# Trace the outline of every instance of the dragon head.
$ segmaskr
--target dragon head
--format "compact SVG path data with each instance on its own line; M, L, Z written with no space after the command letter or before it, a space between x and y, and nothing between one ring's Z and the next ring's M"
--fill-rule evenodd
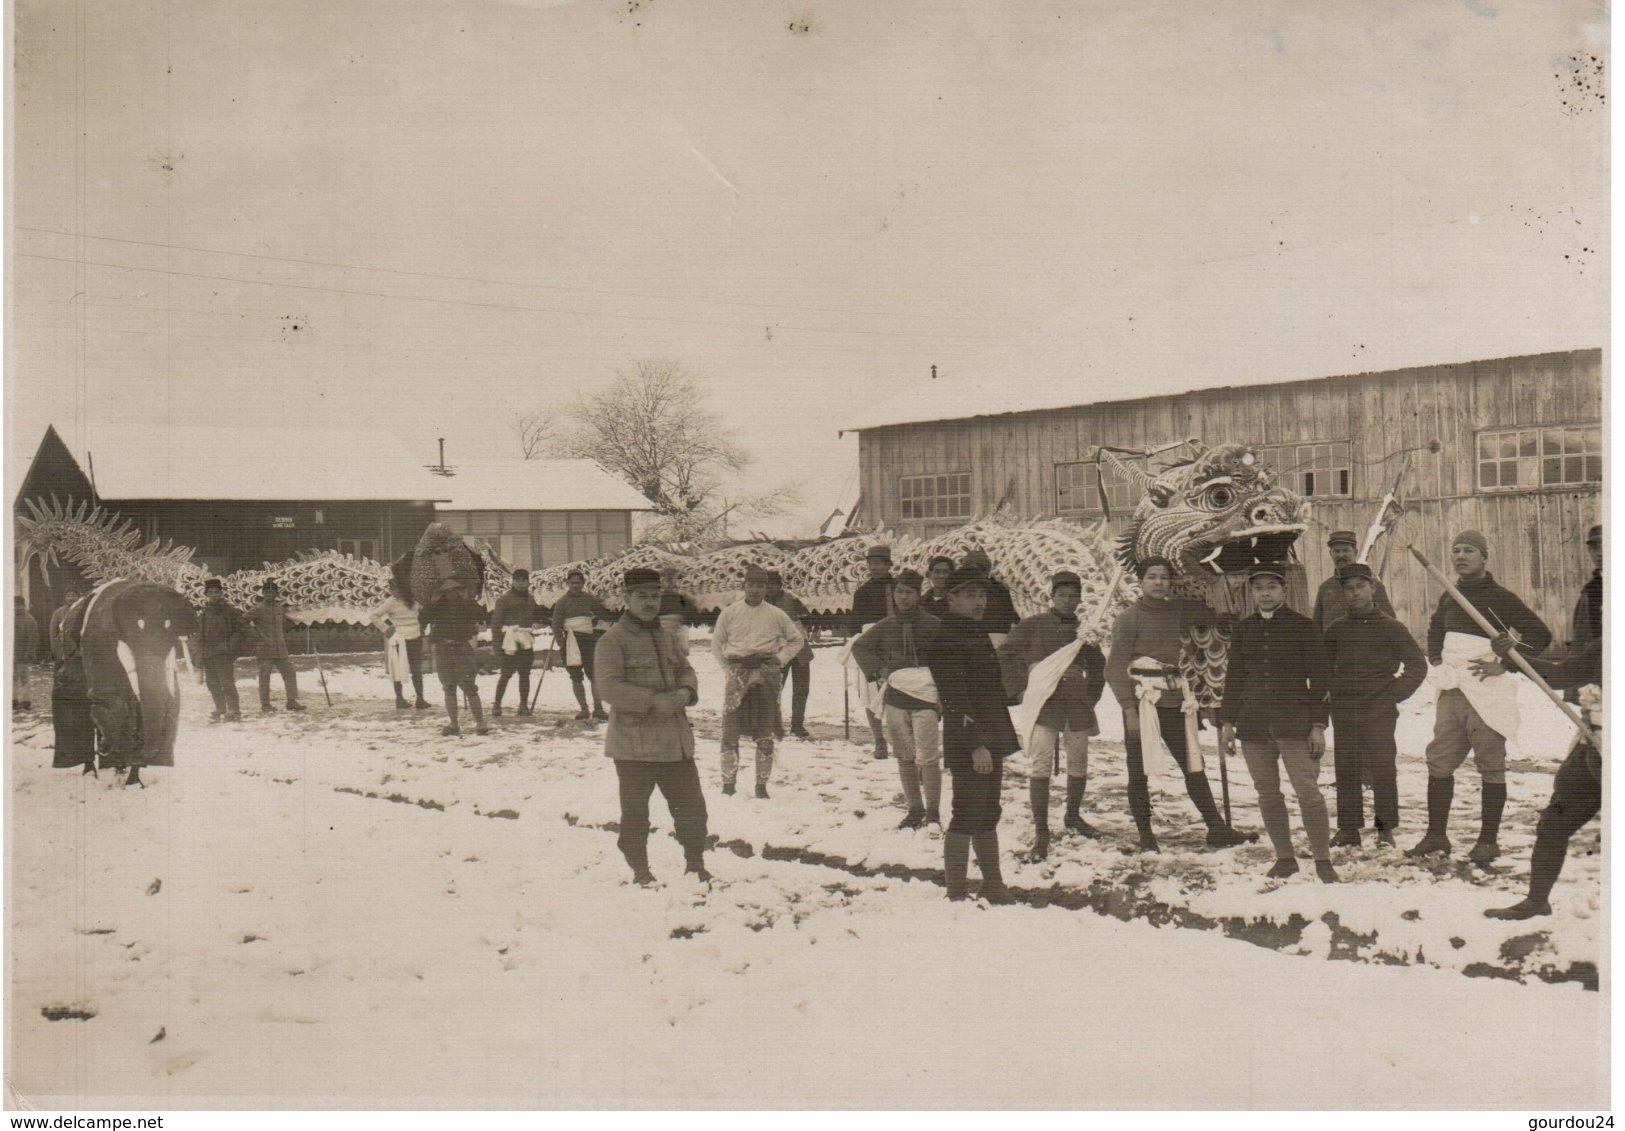
M1118 556L1129 569L1149 557L1165 557L1183 574L1221 574L1243 569L1257 561L1283 561L1306 526L1308 501L1276 483L1272 472L1252 448L1239 444L1226 444L1201 451L1195 459L1152 475L1126 465L1106 451L1102 459L1143 490L1118 549Z

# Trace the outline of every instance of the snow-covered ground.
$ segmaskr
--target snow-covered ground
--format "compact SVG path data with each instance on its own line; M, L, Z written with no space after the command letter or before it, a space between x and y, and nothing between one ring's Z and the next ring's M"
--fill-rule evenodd
M308 712L210 726L206 692L188 688L175 770L152 770L146 791L50 769L50 723L41 713L13 718L9 825L10 1101L38 1106L580 1106L1583 1108L1607 1105L1606 989L1462 976L1474 966L1521 972L1599 962L1604 942L1596 824L1578 836L1549 921L1508 926L1480 915L1521 890L1536 812L1567 738L1553 708L1528 694L1504 835L1504 874L1432 872L1373 849L1336 855L1347 884L1262 883L1272 853L1261 845L1210 855L1172 765L1152 767L1163 854L1131 857L1118 716L1106 703L1089 787L1091 818L1112 835L1106 844L1065 841L1043 866L1015 861L1031 829L1021 773L1009 774L1002 827L1006 878L1030 900L1125 891L1201 919L1295 924L1280 952L1204 931L1053 907L949 905L927 873L940 867L940 839L897 829L895 762L872 760L856 703L852 746L841 740L842 688L830 650L813 665L813 741L783 743L771 801L716 793L716 667L698 647L700 748L719 883L708 892L687 882L658 797L651 854L662 888L634 889L614 845L615 776L595 731L568 720L574 705L563 673L547 675L536 719L502 718L490 737L441 738L441 712L396 712L378 665L343 664L329 675L335 705L301 672ZM1406 845L1419 833L1429 692L1406 706L1400 742ZM1455 839L1463 850L1477 829L1477 777L1459 774ZM1259 828L1250 781L1238 760L1230 766L1237 824ZM1321 915L1367 938L1362 961L1319 961L1345 945ZM252 713L253 679L239 683Z

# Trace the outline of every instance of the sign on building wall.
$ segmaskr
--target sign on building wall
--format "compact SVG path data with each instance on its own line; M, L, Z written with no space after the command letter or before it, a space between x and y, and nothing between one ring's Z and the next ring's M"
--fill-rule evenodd
M296 524L294 516L273 516L270 520L270 527L273 529L296 529Z

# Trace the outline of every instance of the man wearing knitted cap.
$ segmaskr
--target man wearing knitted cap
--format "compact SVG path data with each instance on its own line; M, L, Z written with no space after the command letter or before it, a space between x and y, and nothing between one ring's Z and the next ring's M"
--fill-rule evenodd
M618 846L633 872L633 882L643 887L655 883L648 858L649 804L653 790L658 787L666 799L686 861L686 871L705 884L711 880L704 861L707 832L707 813L695 758L694 735L685 711L698 701L697 675L671 634L660 625L661 578L654 570L633 569L623 576L627 612L599 640L595 654L595 685L613 709L605 737L605 755L614 761L619 784L621 816Z
M721 767L724 795L735 793L739 758L740 735L751 734L756 742L756 797L766 799L772 765L774 734L784 669L806 645L805 634L784 611L766 602L768 572L753 564L745 570L743 598L722 610L713 632L713 651L726 676L721 743Z
M939 824L942 777L939 704L924 661L940 626L940 619L918 608L922 578L910 569L897 575L892 591L895 612L865 632L853 645L852 656L870 682L881 687L880 710L895 758L909 810L898 827L912 829Z
M1333 622L1347 614L1349 606L1340 578L1340 570L1357 562L1358 542L1354 531L1340 530L1332 533L1328 538L1327 546L1332 562L1331 575L1319 586L1311 618L1323 634ZM1373 584L1375 607L1390 618L1396 615L1381 579L1373 575L1371 579Z
M889 546L877 544L867 548L865 559L869 577L854 593L847 626L848 637L856 637L894 612L891 597L893 581L891 575L891 552ZM874 741L874 758L879 761L889 756L887 737L882 720L865 707ZM864 697L866 704L878 689L869 684Z
M1506 802L1505 742L1519 730L1515 685L1504 671L1485 676L1481 664L1494 658L1485 633L1448 592L1442 595L1427 632L1428 679L1439 689L1434 736L1426 751L1428 771L1428 833L1406 856L1449 855L1452 846L1447 834L1455 773L1471 751L1482 780L1481 828L1469 860L1484 865L1499 857L1498 830ZM1493 625L1515 636L1519 649L1532 656L1544 651L1552 641L1551 631L1518 597L1495 582L1487 566L1490 551L1484 534L1468 529L1457 535L1450 548L1457 592Z
M1064 828L1071 833L1095 839L1101 834L1081 816L1080 807L1086 790L1089 738L1099 733L1094 709L1104 691L1105 656L1094 643L1083 643L1039 710L1028 747L1028 784L1034 824L1034 843L1028 859L1035 861L1046 859L1050 841L1048 808L1052 773L1060 750L1065 748L1067 788ZM1061 571L1052 576L1052 608L1018 623L998 650L1006 692L1017 698L1027 692L1032 667L1076 640L1079 624L1076 611L1081 598L1081 580L1075 572Z

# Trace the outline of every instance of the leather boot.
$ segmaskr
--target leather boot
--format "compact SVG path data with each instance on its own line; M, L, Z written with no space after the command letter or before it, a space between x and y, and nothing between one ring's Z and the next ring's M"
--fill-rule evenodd
M1454 791L1454 777L1437 778L1429 776L1427 793L1428 827L1423 839L1404 853L1408 857L1414 858L1431 855L1449 855L1452 847L1447 835L1449 817Z
M1051 784L1049 779L1033 777L1029 779L1029 793L1034 826L1034 843L1028 855L1029 862L1039 862L1047 858L1050 840L1048 820L1048 807L1050 798Z
M1505 783L1493 783L1485 782L1482 786L1481 814L1481 828L1478 840L1469 854L1469 860L1478 864L1489 864L1499 856L1498 833L1507 798L1507 787Z
M997 832L989 831L970 838L983 879L979 896L990 904L999 905L1012 904L1014 900L1005 885L1002 877Z
M968 863L972 839L964 834L948 833L945 838L945 880L948 900L953 901L964 901L967 897L967 877Z

